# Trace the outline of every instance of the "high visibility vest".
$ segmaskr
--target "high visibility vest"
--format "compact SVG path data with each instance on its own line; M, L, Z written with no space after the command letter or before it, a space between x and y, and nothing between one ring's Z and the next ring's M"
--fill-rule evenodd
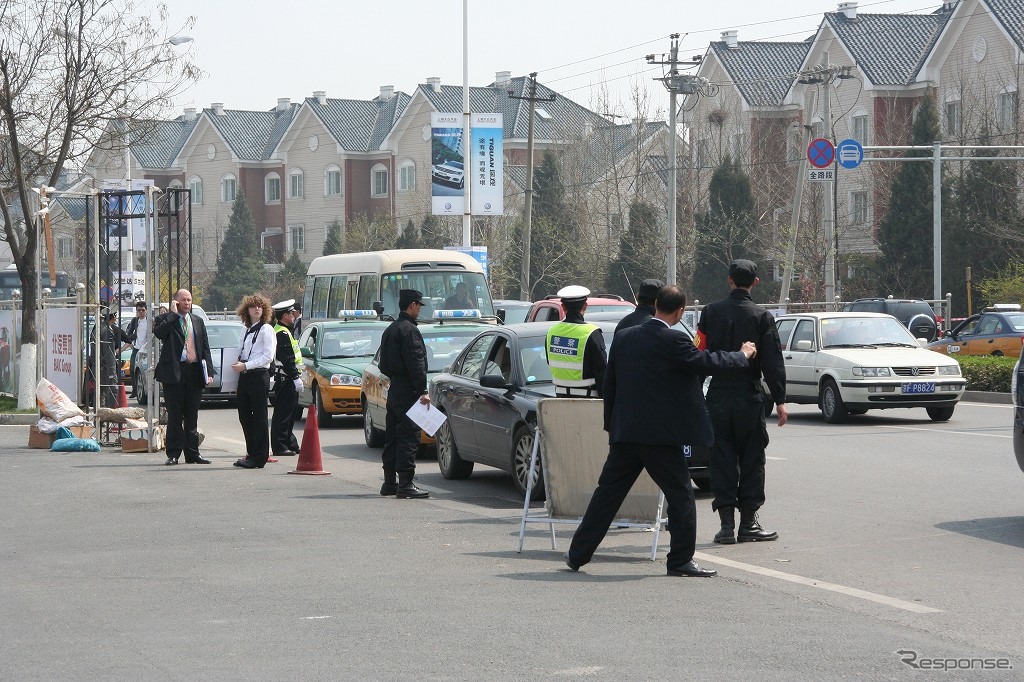
M286 327L277 322L274 327L275 333L279 333L283 331L287 333L295 359L296 368L302 368L303 366L301 351L296 339L292 336L291 331Z
M559 322L548 331L546 342L547 361L550 367L553 381L556 387L593 387L597 381L593 378L583 378L583 365L586 342L591 333L598 329L597 325Z

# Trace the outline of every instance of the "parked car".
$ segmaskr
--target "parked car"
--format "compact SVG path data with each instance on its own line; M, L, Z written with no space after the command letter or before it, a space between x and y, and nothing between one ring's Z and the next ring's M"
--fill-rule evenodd
M589 315L597 313L614 313L621 312L623 317L634 309L635 305L616 295L608 294L597 294L587 298L587 309L584 314L585 318ZM533 303L526 317L526 322L534 322L557 321L564 319L565 315L561 300L558 296L552 295Z
M921 299L897 299L891 298L864 298L855 300L844 305L843 312L868 312L889 314L893 316L912 332L915 338L924 338L927 342L935 341L939 336L941 321L927 302Z
M330 425L335 415L357 415L362 413L361 388L363 371L379 348L383 332L391 322L371 317L354 319L306 323L298 341L304 364L302 375L303 388L299 396L299 406L316 405L318 427L324 428Z
M461 319L453 319L446 322L418 325L427 351L428 388L433 378L448 367L468 343L479 334L484 323ZM361 391L362 412L364 419L364 438L368 447L382 447L384 443L384 428L386 421L386 402L391 380L379 370L379 348L372 360L363 370ZM420 441L422 446L433 446L436 440L420 431Z
M1013 450L1019 467L1024 473L1024 378L1022 374L1024 367L1019 357L1013 371L1011 383L1011 394L1014 406L1013 427Z
M967 318L950 331L944 337L929 344L927 348L950 355L966 355L1019 356L1024 345L1024 314L1018 304L1004 304L1000 306L994 306Z
M464 168L462 162L452 161L447 161L441 164L436 164L432 166L432 178L433 182L449 185L461 190L464 186Z
M493 304L499 319L504 324L513 324L525 322L528 312L532 306L532 302L519 300L494 300Z
M512 474L515 487L523 495L526 491L536 423L536 409L538 400L555 396L545 351L546 335L553 322L510 325L487 329L470 342L448 369L434 377L430 389L432 404L446 413L447 419L436 434L439 468L446 479L463 479L470 476L476 463L494 467ZM706 490L708 486L708 448L691 448L690 471L698 487ZM597 323L610 350L613 339L615 322ZM544 498L543 480L539 467L531 498L537 500Z
M220 321L206 321L205 325L210 345L213 366L213 383L205 388L201 397L202 401L223 400L233 400L236 396L236 391L222 391L222 356L225 349L234 349L240 346L245 327L240 322ZM137 355L135 373L133 380L136 387L135 396L140 405L145 405L148 401L148 397L144 373L149 368L148 349L142 347ZM130 358L130 350L126 350L121 359Z
M894 316L876 313L830 312L781 315L776 319L787 375L787 401L800 404L818 404L827 423L840 423L850 415L861 415L872 409L924 407L932 421L949 420L965 389L966 382L955 359L921 347L920 343Z

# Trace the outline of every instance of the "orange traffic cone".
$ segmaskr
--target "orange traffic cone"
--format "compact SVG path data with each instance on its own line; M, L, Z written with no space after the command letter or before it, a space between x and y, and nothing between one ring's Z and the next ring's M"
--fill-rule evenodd
M128 403L127 396L125 387L123 383L119 383L119 387L118 408L128 408Z
M330 475L329 471L324 471L322 464L321 450L315 406L311 402L305 423L296 470L287 472L293 474L322 475Z

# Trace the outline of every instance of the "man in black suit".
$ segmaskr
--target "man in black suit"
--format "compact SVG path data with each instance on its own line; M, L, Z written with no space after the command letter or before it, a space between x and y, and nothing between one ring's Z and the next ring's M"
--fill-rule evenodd
M180 289L170 304L170 310L154 319L153 333L162 343L160 358L156 366L155 379L163 384L168 418L166 445L168 457L165 465L176 465L183 450L186 463L209 464L209 460L202 457L199 450L198 427L198 411L203 388L212 382L214 372L210 347L203 319L191 312L192 296L188 290Z
M664 493L669 506L670 548L667 558L667 571L669 576L714 577L717 571L700 568L693 558L696 542L696 508L683 448L684 444L710 446L714 435L702 393L703 376L732 368L744 368L756 353L755 345L747 343L737 352L699 352L683 332L669 328L681 319L687 298L678 286L662 286L657 295L655 317L642 324L617 333L606 371L604 389L604 429L609 432L610 451L594 493L564 560L573 572L590 561L634 482L645 468Z
M617 336L621 330L642 324L653 317L656 311L655 304L657 293L664 284L660 279L645 279L641 283L636 293L637 308L621 319L616 326L615 335Z

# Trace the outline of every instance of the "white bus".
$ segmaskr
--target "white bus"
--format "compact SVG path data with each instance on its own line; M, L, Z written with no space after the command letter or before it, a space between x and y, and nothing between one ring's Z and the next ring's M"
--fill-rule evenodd
M409 249L328 255L315 258L308 268L303 304L303 318L310 321L339 318L339 310L372 310L376 302L382 303L384 314L397 318L399 289L414 289L422 292L424 303L420 316L421 320L433 319L435 310L471 308L479 309L482 317L493 317L495 313L488 285L481 264L467 254L454 251L423 249ZM456 296L456 288L463 283L468 303ZM462 304L455 305L457 297Z

